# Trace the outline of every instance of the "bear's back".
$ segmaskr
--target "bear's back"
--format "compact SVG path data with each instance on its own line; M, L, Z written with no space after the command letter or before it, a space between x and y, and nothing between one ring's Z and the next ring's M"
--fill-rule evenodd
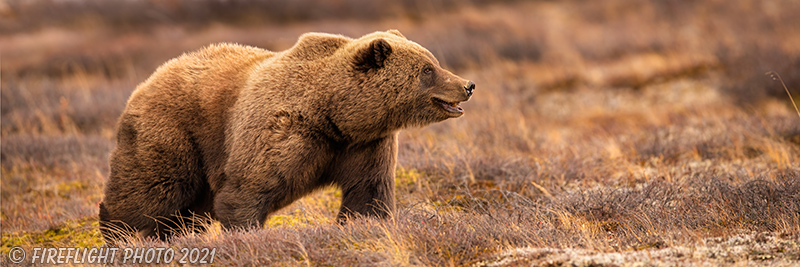
M138 86L131 96L121 118L120 123L129 118L135 118L141 130L153 133L165 132L182 133L184 139L193 141L203 154L202 158L207 169L207 176L212 177L221 173L221 165L224 160L224 134L229 115L229 111L236 101L241 90L246 84L250 74L249 69L276 54L263 49L235 44L222 43L210 45L202 49L182 55L169 61L161 66L144 82Z
M176 120L191 120L198 115L213 119L234 103L239 91L245 84L248 78L248 69L265 59L272 57L275 53L263 49L235 44L222 43L211 45L199 50L184 54L167 62L161 66L145 81L138 86L129 99L125 113L140 115L157 114L156 116L165 116L164 111L171 111ZM193 121L183 121L191 124Z
M135 102L142 98L146 99L146 102L180 95L186 93L209 97L204 102L209 103L225 94L233 87L241 87L246 81L249 68L261 61L275 55L275 53L263 49L235 44L224 43L210 45L197 51L184 54L167 62L161 66L145 81L136 88L128 102ZM171 102L176 99L167 99Z

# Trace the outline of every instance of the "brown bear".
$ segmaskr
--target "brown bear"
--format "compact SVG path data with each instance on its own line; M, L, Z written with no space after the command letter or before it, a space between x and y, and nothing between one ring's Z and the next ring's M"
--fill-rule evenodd
M175 234L175 227L194 215L204 215L217 220L226 228L245 228L263 225L268 215L319 188L334 185L342 189L342 204L337 219L341 222L351 215L386 217L394 211L394 184L398 131L406 127L421 126L464 115L459 103L470 100L475 84L442 69L436 58L427 50L395 30L372 33L356 39L331 34L309 33L302 35L294 46L282 52L272 52L258 48L233 44L216 44L171 60L160 67L132 93L117 124L117 145L110 155L110 173L99 215L101 230L106 241L112 243L123 235L136 235L165 239Z

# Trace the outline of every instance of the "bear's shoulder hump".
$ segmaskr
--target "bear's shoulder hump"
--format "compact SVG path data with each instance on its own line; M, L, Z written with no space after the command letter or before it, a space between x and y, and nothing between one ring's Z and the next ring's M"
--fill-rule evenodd
M341 48L351 41L353 39L340 35L312 32L301 35L296 44L288 50L288 56L306 60L322 58L332 55L337 50Z

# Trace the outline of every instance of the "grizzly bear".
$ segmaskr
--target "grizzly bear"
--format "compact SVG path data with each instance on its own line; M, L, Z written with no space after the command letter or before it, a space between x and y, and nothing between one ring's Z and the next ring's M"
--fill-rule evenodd
M445 70L430 52L395 30L372 33L356 39L331 34L309 33L302 35L294 46L282 52L273 52L258 48L233 44L216 44L171 60L160 67L133 92L117 124L117 144L109 158L110 172L99 214L102 235L111 244L123 235L164 238L173 236L186 217L201 215L218 220L226 229L262 226L268 215L319 188L332 185L342 189L342 203L336 220L342 222L352 215L388 217L395 209L394 190L398 131L404 128L425 125L464 115L459 103L469 100L476 85Z

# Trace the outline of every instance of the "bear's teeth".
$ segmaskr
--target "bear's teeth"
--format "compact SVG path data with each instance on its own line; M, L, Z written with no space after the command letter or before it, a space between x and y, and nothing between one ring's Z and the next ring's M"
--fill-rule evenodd
M458 102L455 102L450 104L452 105L450 106L454 107L458 107Z

